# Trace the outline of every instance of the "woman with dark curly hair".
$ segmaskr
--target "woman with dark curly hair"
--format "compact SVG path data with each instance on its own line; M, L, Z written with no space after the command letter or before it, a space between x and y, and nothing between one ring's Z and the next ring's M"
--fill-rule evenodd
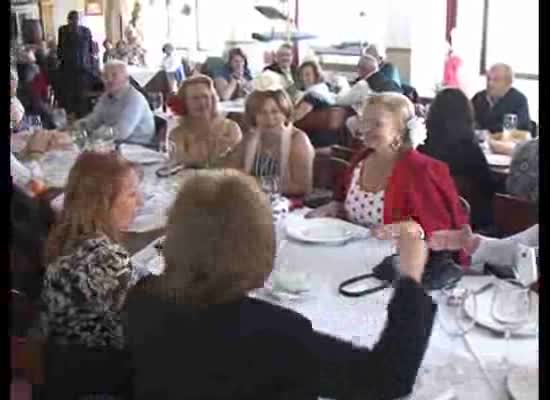
M239 48L233 48L228 52L227 61L220 76L216 77L214 81L217 92L222 101L231 100L245 97L246 95L250 93L252 88L250 82L252 78L248 65L248 61L244 52Z

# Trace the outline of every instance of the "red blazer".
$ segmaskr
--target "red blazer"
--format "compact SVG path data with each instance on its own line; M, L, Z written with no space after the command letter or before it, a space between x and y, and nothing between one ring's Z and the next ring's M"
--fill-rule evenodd
M414 150L410 150L403 154L394 167L385 192L384 201L383 220L384 224L390 224L411 218L420 224L428 237L433 231L445 229L459 229L465 224L469 223L468 218L461 205L457 191L446 164L425 155ZM352 158L350 166L343 171L334 195L334 200L344 202L352 179L354 168L373 151L369 149L363 149ZM461 255L461 261L466 262L465 258Z

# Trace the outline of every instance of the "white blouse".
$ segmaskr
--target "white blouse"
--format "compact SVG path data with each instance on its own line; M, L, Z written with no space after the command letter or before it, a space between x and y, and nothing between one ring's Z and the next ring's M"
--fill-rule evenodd
M376 192L368 192L361 189L359 185L359 179L362 163L359 164L354 171L351 184L347 194L344 206L347 218L352 223L366 226L379 225L383 224L384 194L384 190Z
M539 241L539 227L538 224L526 230L510 237L502 239L498 239L486 237L480 235L481 241L479 246L476 251L472 254L472 266L487 263L498 266L505 267L509 267L514 265L516 256L518 249L518 244L522 244L531 247L538 247Z

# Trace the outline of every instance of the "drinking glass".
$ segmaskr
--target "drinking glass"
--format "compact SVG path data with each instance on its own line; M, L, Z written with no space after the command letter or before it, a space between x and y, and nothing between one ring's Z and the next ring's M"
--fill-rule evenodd
M68 123L66 111L63 109L54 109L53 112L52 118L56 129L61 130L65 130L67 126Z
M278 176L270 175L272 176L261 176L260 179L261 187L264 192L269 195L270 199L271 198L275 196L280 193L279 192L280 187L279 182L280 180Z
M532 297L530 294L530 290L514 279L496 281L491 308L491 315L493 319L501 324L504 328L505 335L504 336L506 349L502 360L502 364L506 369L509 365L508 359L509 347L509 342L512 332L519 330L531 320L532 302Z
M475 327L475 320L470 318L465 310L467 300L472 302L473 314L477 315L477 296L470 290L461 286L456 286L452 288L441 290L439 301L439 310L437 313L437 319L443 330L450 336L463 337Z
M83 125L76 125L70 130L70 134L73 139L73 142L76 144L80 151L84 150L87 146L88 142L88 133L86 129Z
M516 130L517 128L517 122L518 124L517 115L515 114L505 114L503 118L503 131L506 132L511 132Z
M93 133L92 138L92 146L94 151L105 152L109 152L115 150L115 133L113 127L106 126L102 126Z

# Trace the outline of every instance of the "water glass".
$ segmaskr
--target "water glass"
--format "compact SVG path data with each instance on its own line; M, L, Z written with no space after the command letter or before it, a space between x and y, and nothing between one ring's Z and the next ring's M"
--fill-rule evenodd
M87 147L88 143L88 133L84 126L80 125L77 125L72 128L70 132L71 137L73 138L73 142L76 144L80 151L84 150Z
M93 133L92 138L92 147L94 151L105 152L109 152L115 150L115 136L114 127L104 126L98 129Z
M279 194L280 190L279 177L277 176L261 176L260 179L261 187L263 191L271 197L276 195Z
M52 117L54 125L55 125L56 129L60 130L64 130L67 128L68 122L66 111L63 109L55 109L54 108Z
M463 337L475 327L475 320L470 318L465 311L466 302L472 302L473 314L477 315L477 296L470 290L461 286L457 286L449 289L443 289L440 294L439 305L437 316L438 321L444 331L451 336Z
M512 132L516 130L517 128L517 122L518 124L517 115L515 114L505 114L503 118L503 131L506 132Z
M506 347L505 353L502 360L502 364L507 367L508 365L508 350L509 342L512 332L519 330L531 320L532 316L531 314L533 305L530 289L524 286L516 280L501 280L496 282L491 305L491 315L494 320L498 322L504 327Z

